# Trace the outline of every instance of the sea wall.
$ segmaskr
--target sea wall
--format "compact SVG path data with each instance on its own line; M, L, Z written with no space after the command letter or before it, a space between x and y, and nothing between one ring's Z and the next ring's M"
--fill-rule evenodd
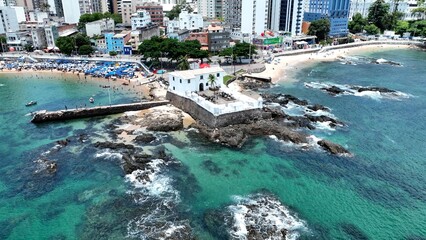
M166 95L166 99L170 101L171 104L187 113L193 117L194 119L199 120L205 124L210 127L221 127L231 125L251 122L255 119L260 119L262 116L262 109L253 109L223 114L216 116L211 113L190 99L183 97L168 91Z
M127 104L123 104L107 106L102 106L90 108L71 109L67 110L53 111L39 111L34 114L31 122L36 123L46 122L51 121L57 121L74 119L101 116L126 112L127 111L133 111L142 110L158 106L166 105L170 101L156 101L152 102L147 102Z

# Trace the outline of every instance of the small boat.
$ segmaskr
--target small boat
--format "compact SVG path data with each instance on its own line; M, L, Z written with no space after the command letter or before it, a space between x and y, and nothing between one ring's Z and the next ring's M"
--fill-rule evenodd
M90 103L94 103L94 98L92 97L90 97L89 100Z
M35 101L31 101L29 102L24 106L28 106L26 107L35 105L38 103Z

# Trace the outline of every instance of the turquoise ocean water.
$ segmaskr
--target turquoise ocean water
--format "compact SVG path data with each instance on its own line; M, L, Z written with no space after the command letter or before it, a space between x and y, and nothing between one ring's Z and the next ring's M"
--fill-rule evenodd
M108 92L96 83L58 79L50 75L23 78L23 75L0 75L0 239L113 239L134 238L156 239L152 229L160 232L162 222L179 225L184 222L190 226L198 239L224 239L221 229L206 225L206 219L212 211L225 212L240 199L264 192L275 196L301 226L295 229L301 239L426 239L426 87L426 52L399 49L362 54L362 57L381 58L401 63L402 66L372 64L364 60L356 61L356 65L337 62L326 62L306 67L296 75L298 82L280 85L264 91L279 93L288 93L311 102L323 104L332 110L332 114L348 125L335 131L318 129L307 133L342 144L355 155L351 158L335 157L316 149L306 150L268 137L250 140L242 149L231 149L208 142L192 130L173 134L157 134L158 143L180 163L160 167L161 172L156 175L156 185L137 187L120 167L120 155L112 150L96 149L91 142L109 137L110 124L116 122L114 117L35 125L29 123L30 117L25 115L30 111L41 109L61 109L67 104L68 108L88 104L88 98L94 95L97 104L108 104ZM319 90L305 87L304 83L310 82L385 87L407 94L408 98L388 98L372 94L363 96L345 95L334 97ZM39 174L37 158L57 161L58 169L55 175ZM136 97L124 89L111 94L113 103L136 101ZM71 140L67 147L57 149L55 141L66 138ZM38 100L38 105L28 108L23 105L30 100ZM142 226L149 223L159 223L149 228ZM168 203L165 210L157 203Z

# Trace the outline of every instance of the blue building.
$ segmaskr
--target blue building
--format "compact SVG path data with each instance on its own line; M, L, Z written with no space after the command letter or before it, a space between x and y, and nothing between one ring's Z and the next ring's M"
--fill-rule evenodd
M107 52L109 52L114 51L120 54L122 54L124 51L124 47L126 43L130 40L130 32L123 32L118 34L110 33L106 33L105 36L105 41Z
M328 18L330 21L330 29L329 36L333 37L346 36L348 33L348 19L350 7L350 0L309 0L307 10L304 14L304 21L311 22L323 18Z

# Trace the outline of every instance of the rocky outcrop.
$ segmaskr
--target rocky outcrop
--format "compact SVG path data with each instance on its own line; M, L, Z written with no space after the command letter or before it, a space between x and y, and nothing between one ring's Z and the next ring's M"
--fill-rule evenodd
M36 168L34 172L36 174L52 174L56 173L57 169L57 165L56 161L53 161L45 159L39 159L35 161L36 165Z
M98 148L102 148L117 149L134 149L135 147L133 145L121 143L115 143L107 141L105 142L97 142L93 145Z
M336 155L340 155L351 156L352 154L350 152L340 145L335 143L333 143L327 140L321 140L316 143L319 145L324 149L329 152Z
M154 131L164 131L162 132L174 131L183 129L183 117L182 112L178 110L162 109L157 108L157 109L150 111L152 112L147 113L140 119L138 123L142 126L147 128L147 130Z
M263 97L265 103L277 103L281 105L285 105L288 104L289 101L291 101L296 104L303 106L305 106L309 104L307 100L302 100L294 96L287 94L269 94L265 93L260 95Z
M134 140L135 142L147 144L147 143L151 143L152 141L156 140L156 138L153 134L147 133L143 133L143 134L136 136Z
M374 91L382 93L397 93L395 92L397 91L393 90L387 88L379 87L361 87L356 90L359 92L370 91ZM355 87L354 89L356 89Z
M343 90L336 86L330 86L332 87L327 87L321 88L321 90L325 91L331 95L337 95L341 94L345 92L345 90Z
M245 143L249 136L264 136L275 135L279 139L292 142L297 144L304 143L308 143L307 136L299 132L293 131L288 128L277 123L269 120L262 120L249 124L242 124L224 127L218 129L214 129L210 128L202 123L198 122L191 126L198 129L205 136L212 141L233 147L241 147Z

